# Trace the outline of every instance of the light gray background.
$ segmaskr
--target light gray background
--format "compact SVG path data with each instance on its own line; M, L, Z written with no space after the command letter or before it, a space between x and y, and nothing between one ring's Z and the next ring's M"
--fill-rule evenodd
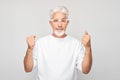
M0 80L32 80L33 76L35 76L31 73L25 73L24 70L23 65L23 61L27 46L26 41L26 36L33 34L36 34L38 39L39 38L48 34L51 33L51 29L49 23L48 24L49 17L49 13L50 9L55 7L64 5L65 6L69 9L70 14L69 18L70 22L68 26L67 33L81 40L81 36L85 33L83 32L87 30L91 35L92 41L93 65L91 71L88 75L86 75L79 73L82 76L78 76L82 79L80 80L120 80L120 49L120 35L119 37L120 31L120 0L0 0Z

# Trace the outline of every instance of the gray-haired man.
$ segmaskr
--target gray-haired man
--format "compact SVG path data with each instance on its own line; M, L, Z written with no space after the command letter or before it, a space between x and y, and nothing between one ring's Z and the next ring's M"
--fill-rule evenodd
M56 8L51 10L50 15L50 20L49 22L51 26L53 31L52 34L46 36L39 39L35 42L35 35L28 36L27 39L28 48L24 59L24 68L26 72L30 72L35 68L37 68L38 72L36 75L38 76L36 80L75 80L75 71L76 69L81 71L86 74L90 71L92 63L92 53L91 49L90 36L87 32L83 35L82 40L83 41L80 41L72 37L65 33L67 26L69 22L68 17L68 11L66 7L60 6L61 7L56 7Z

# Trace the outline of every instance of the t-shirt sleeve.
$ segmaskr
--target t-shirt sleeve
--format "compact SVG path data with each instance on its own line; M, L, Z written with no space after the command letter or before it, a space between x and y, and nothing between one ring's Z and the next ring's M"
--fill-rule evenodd
M81 42L80 41L77 45L76 50L77 57L76 64L76 68L81 71L82 71L82 62L84 57L85 51L85 49Z
M38 58L38 53L39 47L38 42L36 42L33 50L33 63L34 61L33 69L36 67Z

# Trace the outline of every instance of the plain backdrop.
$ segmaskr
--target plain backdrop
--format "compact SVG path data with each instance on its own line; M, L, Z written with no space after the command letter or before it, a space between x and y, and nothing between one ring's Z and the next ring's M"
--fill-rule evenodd
M23 61L27 47L26 41L26 37L29 35L34 34L37 36L37 39L51 33L51 28L48 21L49 21L49 10L57 6L66 6L69 10L69 18L70 22L67 29L67 33L72 36L81 40L81 38L85 31L88 31L91 36L91 40L93 56L93 63L92 68L90 73L86 75L79 72L79 76L78 80L120 80L120 49L120 35L119 37L120 31L120 0L0 0L0 80L33 80L35 75L32 73L25 73L23 65Z

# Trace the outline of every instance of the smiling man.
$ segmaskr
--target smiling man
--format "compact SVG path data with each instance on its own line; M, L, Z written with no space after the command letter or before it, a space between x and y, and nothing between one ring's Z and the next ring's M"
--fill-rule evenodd
M28 36L27 38L27 42L28 46L24 60L24 68L26 72L30 72L34 69L36 68L38 72L37 71L37 76L36 80L76 80L75 77L75 70L78 70L86 74L89 73L90 70L92 65L92 54L91 47L90 36L87 32L83 35L82 40L83 41L80 41L66 34L66 29L69 22L68 17L68 11L66 7L62 6L54 8L50 12L50 20L49 22L51 26L53 31L52 34L49 35L41 38L36 41L35 40L35 35Z

